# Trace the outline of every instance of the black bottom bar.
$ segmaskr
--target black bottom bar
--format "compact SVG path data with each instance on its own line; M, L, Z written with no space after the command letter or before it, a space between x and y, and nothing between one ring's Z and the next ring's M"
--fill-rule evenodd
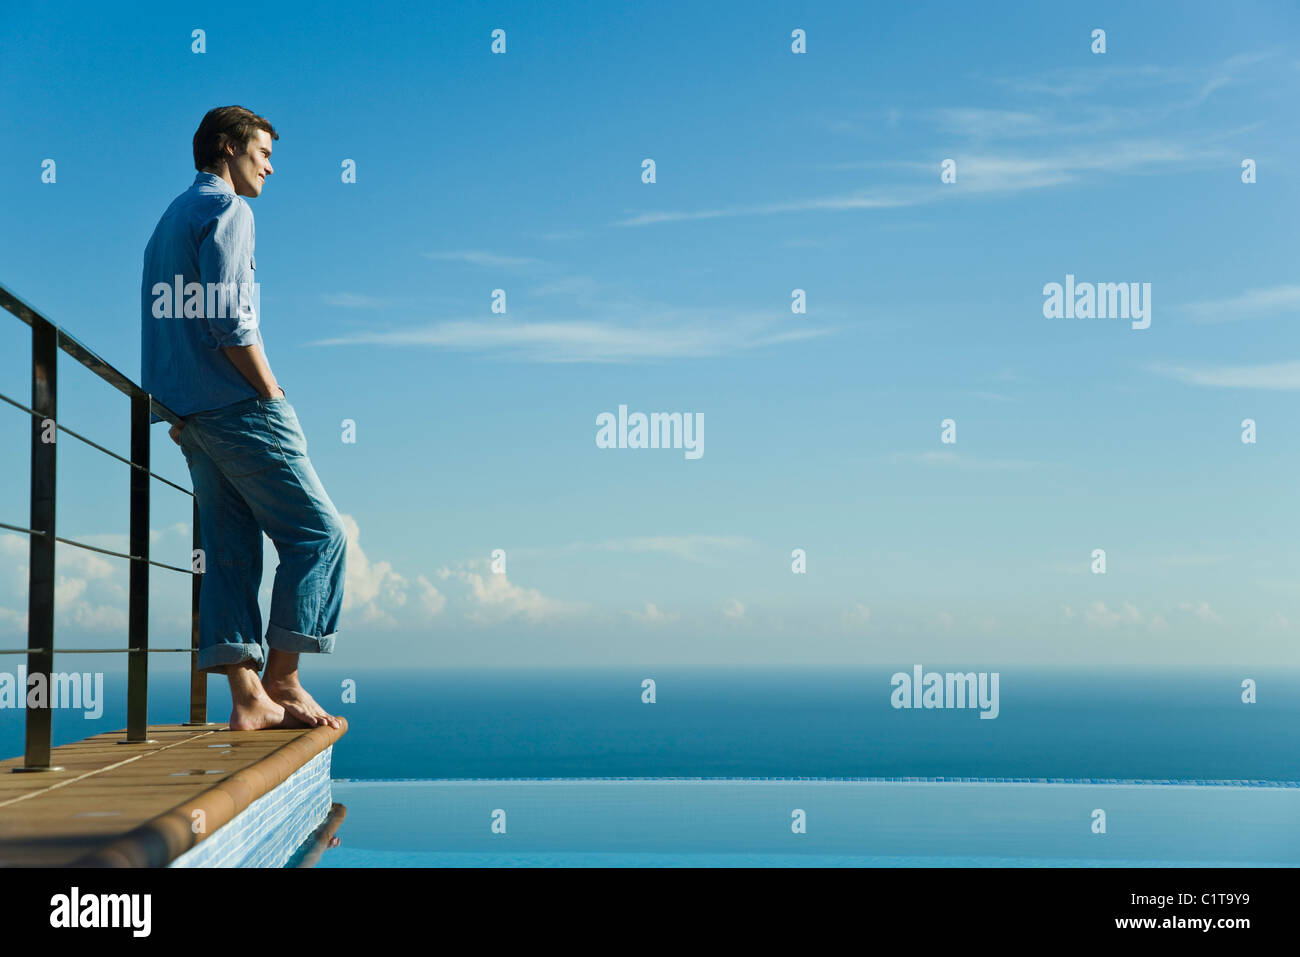
M150 894L150 939L186 946L237 917L240 935L277 940L300 953L304 944L336 952L340 942L406 938L434 948L447 934L490 937L495 948L512 934L535 945L542 940L588 941L621 949L632 939L657 947L695 949L703 937L733 946L756 938L770 948L773 935L787 935L811 953L847 935L854 950L897 940L914 945L907 953L935 953L934 944L955 944L980 951L1004 943L1040 942L1048 953L1066 943L1128 937L1149 947L1157 940L1183 945L1195 937L1226 949L1291 927L1294 873L1281 869L934 869L930 870L730 869L408 870L318 869L287 873L275 871L188 870L183 877L164 871L0 871L10 928L23 941L38 936L93 935L98 942L134 936L130 928L70 929L50 927L56 895L139 894ZM1195 903L1160 906L1133 903L1135 894L1148 898L1184 894ZM1247 920L1249 926L1188 928L1179 920ZM1154 919L1154 927L1117 926L1134 919ZM238 901L231 898L231 881L239 885Z

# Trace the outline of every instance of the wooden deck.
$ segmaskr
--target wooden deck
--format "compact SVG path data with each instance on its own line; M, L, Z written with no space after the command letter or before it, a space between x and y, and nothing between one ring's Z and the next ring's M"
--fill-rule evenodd
M21 757L0 761L0 867L119 866L164 866L214 832L346 733L347 723L340 729L325 728L231 732L224 723L205 726L159 725L149 727L150 744L120 744L126 731L108 732L53 749L50 763L63 771L14 773L24 763ZM207 819L205 833L193 834L196 809Z

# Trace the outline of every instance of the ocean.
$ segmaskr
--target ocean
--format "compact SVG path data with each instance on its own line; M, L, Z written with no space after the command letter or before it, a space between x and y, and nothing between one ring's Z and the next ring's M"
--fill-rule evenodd
M304 682L322 703L348 719L350 732L333 748L333 779L676 777L681 778L901 777L1300 781L1300 672L1238 668L1138 672L1000 668L997 718L984 719L977 708L893 708L891 674L913 670L909 662L888 668L826 669L624 668L532 670L332 671L305 663ZM56 745L125 726L125 675L106 672L103 715L90 721L74 710L55 711ZM151 675L150 715L157 723L186 720L187 678L173 669ZM0 708L0 754L22 754L23 711ZM209 719L225 721L230 699L217 679L209 680ZM1242 681L1255 682L1257 703L1242 703ZM643 682L654 680L655 703L643 703ZM355 683L355 703L342 703L346 683Z

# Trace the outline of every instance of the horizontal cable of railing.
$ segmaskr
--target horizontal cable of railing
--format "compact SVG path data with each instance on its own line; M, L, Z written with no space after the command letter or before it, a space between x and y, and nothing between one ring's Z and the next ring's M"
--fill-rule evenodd
M58 648L58 654L85 654L108 653L116 654L129 653L131 649L112 648L108 649L84 649ZM143 650L148 653L185 653L196 654L199 649L193 648L148 648ZM46 653L54 650L45 648L23 648L19 649L0 649L0 654Z
M55 422L56 431L64 432L107 455L135 469L146 472L152 477L187 495L193 495L192 490L183 487L158 474L145 469L126 458L106 448L65 426ZM8 403L39 418L43 418L40 413L21 404L10 397L0 393L0 400ZM160 407L154 402L155 409Z
M199 573L191 569L187 569L141 557L106 549L58 536L54 536L55 541L98 553L133 561L144 561L151 565L191 575ZM48 533L41 531L22 528L4 523L0 523L0 528L45 537Z

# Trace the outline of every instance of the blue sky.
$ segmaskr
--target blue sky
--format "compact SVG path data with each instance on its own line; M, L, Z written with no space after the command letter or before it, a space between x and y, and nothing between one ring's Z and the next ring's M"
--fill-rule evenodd
M1300 621L1295 406L1300 380L1296 111L1300 14L1292 3L998 4L995 13L951 4L459 4L376 12L371 6L153 5L128 18L79 4L28 4L9 13L1 42L0 281L137 379L142 251L162 210L194 180L190 138L208 108L240 103L276 125L272 175L253 208L266 354L303 423L316 469L352 529L347 605L334 663L344 666L914 663L980 668L1011 664L1295 664ZM125 468L66 438L60 441L60 534L122 548L127 528ZM124 645L126 572L114 561L60 545L60 643ZM597 415L630 410L704 414L704 452L596 448ZM1043 317L1044 285L1076 281L1151 283L1151 323ZM126 451L127 405L66 359L61 366L60 421ZM22 525L27 513L27 421L0 413L2 520ZM0 641L22 642L26 543L0 535ZM188 552L188 498L155 485L155 556L184 565ZM153 572L154 644L186 641L188 590L170 572ZM0 323L0 392L28 396L28 328ZM188 486L184 461L159 425L153 444L156 470ZM807 574L791 573L794 548L807 550ZM1090 571L1094 548L1106 549L1107 574ZM806 290L807 314L791 313L793 289ZM507 552L504 576L487 567L495 548ZM206 30L207 53L191 53L192 30ZM956 444L941 443L942 420L956 420ZM506 290L507 314L492 313L492 290ZM792 30L806 30L807 53L792 53ZM940 182L943 160L956 160L957 182ZM1091 53L1093 29L1106 30L1106 53ZM344 159L356 161L357 183L340 182ZM1257 183L1241 182L1243 159L1256 161ZM1244 418L1256 420L1257 442L1241 442ZM495 28L506 30L506 53L489 50ZM56 160L56 183L40 181L45 158ZM356 422L356 444L342 442L342 420Z

